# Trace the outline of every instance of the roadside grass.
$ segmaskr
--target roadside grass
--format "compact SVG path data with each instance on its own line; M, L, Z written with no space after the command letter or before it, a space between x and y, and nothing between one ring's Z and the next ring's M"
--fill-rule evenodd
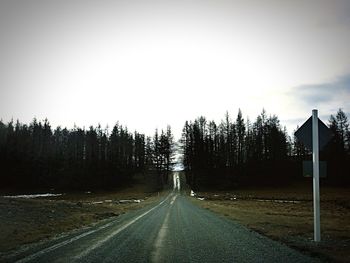
M200 206L222 215L235 221L259 233L286 244L310 255L319 257L322 261L343 262L350 262L350 188L321 187L321 227L322 241L318 244L313 241L313 213L312 190L312 181L305 184L298 184L277 189L275 188L258 188L240 189L235 191L205 192L198 192L196 197L203 197L205 200L199 200L195 197L190 199Z
M158 199L166 193L147 193L143 184L137 184L129 188L106 191L90 191L66 193L57 197L52 197L29 199L18 198L18 199L0 197L0 255L17 249L21 246L42 240L51 238L76 229L93 224L103 219L118 216L132 210L141 208L157 201Z

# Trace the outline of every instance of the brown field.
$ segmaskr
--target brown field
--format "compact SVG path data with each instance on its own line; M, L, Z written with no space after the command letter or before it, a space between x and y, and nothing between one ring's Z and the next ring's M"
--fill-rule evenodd
M313 213L312 190L312 182L310 181L305 184L300 184L282 188L244 189L226 192L198 192L196 197L203 197L205 200L191 199L197 204L236 221L245 226L271 238L277 240L308 254L318 257L324 261L339 262L350 262L350 188L343 188L321 187L321 233L322 241L318 244L313 241Z
M17 249L22 246L41 240L49 239L82 227L91 225L103 219L117 216L131 210L140 208L150 204L158 200L162 194L156 193L145 193L143 185L136 185L136 186L121 190L114 191L84 192L67 193L57 197L50 197L30 199L16 198L17 199L0 197L0 255ZM124 201L120 202L120 200L130 200L132 201ZM139 202L132 200L141 200Z

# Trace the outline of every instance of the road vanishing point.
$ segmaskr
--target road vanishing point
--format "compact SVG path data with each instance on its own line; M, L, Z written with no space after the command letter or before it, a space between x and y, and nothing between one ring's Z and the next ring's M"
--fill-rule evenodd
M193 204L186 196L175 190L152 206L130 212L109 220L100 223L93 227L83 229L72 234L40 245L35 249L18 254L11 262L23 263L28 262L142 262L285 262L315 262L316 260L275 241L271 240L232 221Z

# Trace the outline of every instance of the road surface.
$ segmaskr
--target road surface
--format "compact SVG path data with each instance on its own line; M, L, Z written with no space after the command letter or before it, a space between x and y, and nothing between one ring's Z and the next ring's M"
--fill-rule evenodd
M25 262L167 262L313 262L314 260L294 250L251 231L231 221L195 205L186 197L174 191L156 205L128 213L90 228L60 239L40 246L35 249L21 254L10 261Z

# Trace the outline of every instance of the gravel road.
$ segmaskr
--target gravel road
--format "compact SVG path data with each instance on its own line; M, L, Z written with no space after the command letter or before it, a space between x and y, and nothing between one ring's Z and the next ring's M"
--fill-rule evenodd
M94 227L82 230L68 236L38 246L34 249L17 254L15 258L8 259L8 261L23 262L285 262L315 262L316 260L306 256L275 241L271 240L245 228L238 224L194 205L187 197L176 192L172 192L158 204L125 214L99 224Z

